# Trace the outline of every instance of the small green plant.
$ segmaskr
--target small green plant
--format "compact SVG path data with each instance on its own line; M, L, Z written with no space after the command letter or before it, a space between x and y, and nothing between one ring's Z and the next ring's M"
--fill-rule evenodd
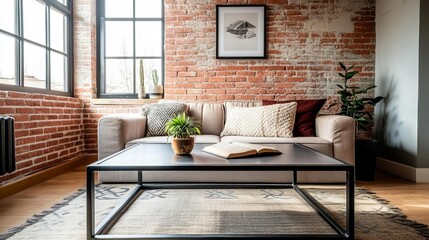
M185 112L183 112L178 114L172 118L166 123L165 130L168 136L170 136L174 138L184 139L188 138L193 135L196 135L201 134L200 128L199 124L195 122L193 118L186 116Z
M376 88L375 84L365 88L361 88L354 86L350 86L350 80L354 76L360 72L356 71L351 71L354 66L346 67L343 63L339 62L340 67L345 71L337 74L344 79L343 85L337 84L340 89L337 94L340 94L340 99L336 101L328 107L330 108L337 105L341 105L339 114L349 116L355 119L358 127L364 127L370 125L372 122L372 113L367 111L367 106L374 106L384 98L380 96L373 98L360 97L360 95L368 93L369 90Z
M157 72L157 71L155 68L152 72L152 78L154 85L158 85L159 79Z
M140 70L139 68L140 72L140 86L144 86L144 72L143 59L140 59Z

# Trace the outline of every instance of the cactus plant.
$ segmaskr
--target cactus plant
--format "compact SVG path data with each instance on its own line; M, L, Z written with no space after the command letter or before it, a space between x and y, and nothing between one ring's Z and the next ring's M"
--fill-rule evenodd
M140 86L144 86L144 72L143 59L140 59Z
M158 85L159 78L157 72L157 71L155 68L152 72L152 78L154 85Z

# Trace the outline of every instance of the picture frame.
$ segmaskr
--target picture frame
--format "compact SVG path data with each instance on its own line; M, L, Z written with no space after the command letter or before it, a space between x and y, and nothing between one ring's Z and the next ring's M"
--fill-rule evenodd
M249 59L266 58L266 17L267 9L266 5L216 5L216 59Z

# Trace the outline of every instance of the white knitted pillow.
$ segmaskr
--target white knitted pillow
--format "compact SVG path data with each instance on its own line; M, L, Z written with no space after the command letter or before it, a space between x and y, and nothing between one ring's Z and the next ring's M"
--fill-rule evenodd
M265 137L283 137L288 138L293 137L293 130L297 105L296 101L291 103L279 104L267 106L242 108L241 107L229 108L227 114L228 117L224 129L221 134L221 136L242 136Z

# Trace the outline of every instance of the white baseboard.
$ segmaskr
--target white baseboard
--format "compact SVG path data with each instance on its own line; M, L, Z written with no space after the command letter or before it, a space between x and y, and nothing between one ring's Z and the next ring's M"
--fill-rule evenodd
M385 159L381 158L377 158L377 169L379 169L390 173L409 180L418 183L429 183L429 168L416 168L412 167L399 163Z

